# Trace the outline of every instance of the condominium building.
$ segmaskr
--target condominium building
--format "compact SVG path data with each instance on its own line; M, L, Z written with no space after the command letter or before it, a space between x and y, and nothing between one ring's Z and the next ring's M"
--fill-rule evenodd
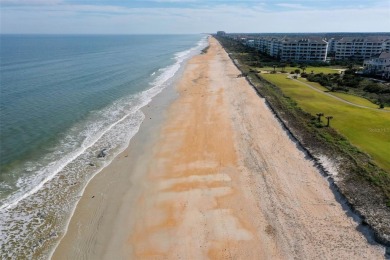
M232 34L234 35L225 34L230 38L241 41L245 45L256 48L260 51L283 61L299 61L304 62L327 61L327 57L338 60L363 60L378 55L382 52L390 52L390 38L389 34L379 35L373 36L371 35L355 37L349 36L344 36L340 34L328 35L315 35L300 34L302 35L281 36L276 34L272 35L264 36L253 34Z
M359 38L355 37L344 37L336 42L335 55L335 60L344 60L349 59L360 60L367 59L381 53L383 51L390 51L390 37L386 36L369 36L367 37L363 37Z
M280 38L276 37L263 37L255 39L254 46L261 51L270 55L270 56L278 58L283 61L304 61L308 62L313 61L326 61L327 47L328 45L326 41L318 37L284 37Z
M336 46L337 40L335 38L331 38L327 40L325 39L328 43L327 52L330 53L335 53L336 51Z
M291 60L302 61L325 61L327 56L327 51L328 43L322 39L318 37L311 37L309 38L285 38L282 42L281 60L287 61Z
M390 77L390 52L383 52L370 58L365 60L363 66L363 71L365 74L369 74L383 77L384 78L389 79Z

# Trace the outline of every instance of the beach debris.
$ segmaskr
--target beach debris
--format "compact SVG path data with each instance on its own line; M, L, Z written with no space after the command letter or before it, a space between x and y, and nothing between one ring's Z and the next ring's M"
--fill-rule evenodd
M247 76L247 73L242 73L236 76L238 77L236 78L245 77Z
M95 196L92 196L93 199Z
M105 148L101 150L97 157L98 158L105 158L103 157L107 156L108 152L107 154L107 149Z
M94 167L95 165L95 164L91 162L87 165Z

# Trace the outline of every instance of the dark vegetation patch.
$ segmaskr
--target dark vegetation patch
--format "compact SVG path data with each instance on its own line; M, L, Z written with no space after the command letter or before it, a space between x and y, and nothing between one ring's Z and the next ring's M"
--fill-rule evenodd
M209 46L205 47L201 52L201 54L206 54L208 52Z
M317 73L319 74L307 74L302 77L307 77L307 81L316 82L334 92L338 91L341 92L348 92L355 95L363 97L380 106L390 106L390 87L389 83L376 82L372 80L359 76L355 74L356 70L354 69L348 69L342 74L337 73L331 74Z

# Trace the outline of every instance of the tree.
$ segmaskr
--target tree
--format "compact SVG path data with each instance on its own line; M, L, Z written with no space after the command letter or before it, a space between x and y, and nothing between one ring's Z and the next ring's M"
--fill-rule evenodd
M333 119L333 116L327 116L325 117L327 120L327 125L325 126L329 127L330 125L330 120Z
M283 72L284 72L286 67L286 63L280 63L280 65L279 65L282 71Z
M380 84L372 82L373 83L371 83L365 87L364 86L364 91L366 91L372 93L380 93L383 89L383 88Z
M302 64L299 66L300 70L301 68L304 73L307 67L307 65L303 64Z
M293 71L297 74L300 74L300 70L299 69L295 69L295 71Z
M316 114L318 119L318 123L321 123L321 117L324 116L324 113L318 113Z

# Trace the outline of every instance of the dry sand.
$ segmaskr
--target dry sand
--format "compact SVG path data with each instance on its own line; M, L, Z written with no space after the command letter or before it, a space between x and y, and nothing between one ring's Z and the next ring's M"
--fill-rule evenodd
M368 244L362 234L356 230L357 225L343 210L330 189L328 183L289 137L262 100L243 78L236 78L239 73L219 44L212 37L207 54L197 56L190 60L177 86L180 96L170 107L161 128L144 128L153 138L135 140L127 150L89 184L74 214L67 233L54 254L54 259L312 259L384 259L384 249Z

